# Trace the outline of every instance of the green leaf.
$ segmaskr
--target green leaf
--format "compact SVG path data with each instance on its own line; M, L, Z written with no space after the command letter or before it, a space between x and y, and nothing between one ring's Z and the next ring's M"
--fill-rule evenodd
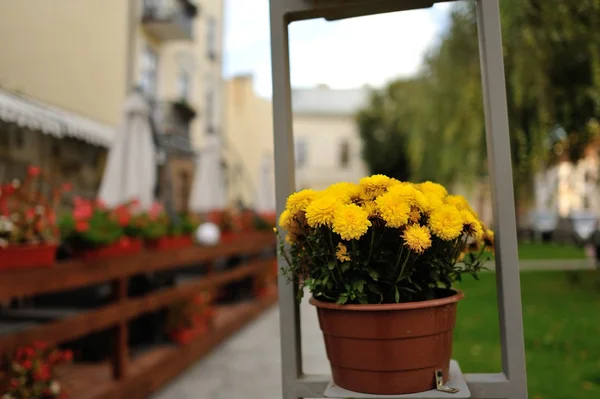
M362 293L364 289L364 285L367 283L363 280L358 280L353 282L353 288L360 293Z
M341 271L344 272L345 272L349 270L351 266L351 262L345 262L343 263L342 263L341 267Z
M373 280L378 281L380 276L379 276L378 272L373 269L369 269L368 272L370 276Z
M334 262L331 262L328 264L328 268L330 271L335 269L336 264Z
M395 299L396 303L399 303L400 299L400 294L398 290L398 287L396 286L394 286L395 290Z
M342 294L336 302L338 304L344 304L348 301L348 297L347 294Z

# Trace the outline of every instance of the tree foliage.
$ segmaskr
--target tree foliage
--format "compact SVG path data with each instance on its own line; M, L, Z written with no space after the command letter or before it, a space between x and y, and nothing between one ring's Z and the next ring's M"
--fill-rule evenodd
M581 157L583 149L597 131L595 122L600 110L600 0L502 0L501 7L505 66L513 166L518 195L527 197L533 174L555 155L548 135L555 126L562 126L569 136L563 145L573 160ZM451 11L448 27L435 47L430 50L420 74L410 81L394 82L375 96L385 97L385 107L375 101L359 114L359 125L365 145L365 160L374 170L385 169L386 157L376 157L379 148L385 147L388 153L402 152L410 165L410 178L418 180L432 179L448 185L456 181L473 182L486 173L485 133L475 7L474 2L457 4ZM375 132L382 130L392 137L385 144L380 138L376 147L372 142L377 141ZM398 121L398 126L389 122Z

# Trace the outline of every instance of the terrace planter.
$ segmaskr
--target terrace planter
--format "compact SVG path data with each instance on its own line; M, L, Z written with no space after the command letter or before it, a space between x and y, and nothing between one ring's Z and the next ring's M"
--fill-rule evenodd
M99 260L134 255L142 251L143 243L142 239L132 238L124 238L112 244L105 246L76 252L75 257L85 260Z
M52 245L43 244L39 245L11 245L6 248L0 248L0 271L13 270L44 268L50 268L56 263L56 257L57 245Z
M439 299L417 302L393 304L345 305L319 301L313 297L309 300L317 309L320 327L323 333L327 354L331 367L333 380L338 386L351 391L376 395L399 395L427 391L435 388L434 371L442 368L445 380L449 375L449 368L452 350L453 331L455 326L457 302L463 298L462 292L452 291L449 296Z
M183 248L188 247L193 245L193 240L191 236L173 236L169 237L161 237L157 239L152 240L148 240L146 243L147 248L154 250L171 250Z

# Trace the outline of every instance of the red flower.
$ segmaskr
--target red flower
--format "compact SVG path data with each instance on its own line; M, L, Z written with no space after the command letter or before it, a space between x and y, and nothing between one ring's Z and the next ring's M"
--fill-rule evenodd
M35 341L34 343L33 341L33 346L35 349L42 350L42 351L48 348L48 344L46 342L40 341Z
M18 387L19 385L19 380L14 378L10 380L9 384L9 388L14 389Z
M33 365L31 360L27 359L28 360L24 360L21 365L27 370L29 370L31 369Z
M12 183L8 183L0 187L0 194L8 196L13 194L15 192L15 188Z
M70 350L65 350L62 354L62 360L65 362L71 362L73 359L73 352Z
M26 219L30 220L35 218L35 209L31 208L30 208L28 209L27 210L25 214L26 218Z
M29 177L35 177L41 174L41 168L36 166L31 165L30 167L29 165L27 172Z
M116 217L117 222L121 227L125 227L126 226L130 223L131 217L131 216L128 209L124 206L120 206L116 208L114 212Z
M73 187L72 183L64 183L61 188L63 192L68 192L72 191Z
M26 347L24 348L23 349L24 354L26 357L30 357L34 356L35 352L33 348L31 347Z
M51 372L50 368L47 363L46 365L45 363L40 365L38 369L33 373L34 380L37 381L48 381L51 377Z
M75 230L80 233L83 233L88 231L90 226L89 227L89 223L85 220L78 220L75 225Z

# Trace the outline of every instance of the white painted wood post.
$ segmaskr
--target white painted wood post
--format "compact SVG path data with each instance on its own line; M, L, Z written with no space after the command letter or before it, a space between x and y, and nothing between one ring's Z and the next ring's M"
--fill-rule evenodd
M476 0L482 81L484 92L483 98L486 120L487 151L492 183L494 218L497 241L496 268L503 373L491 374L471 374L465 376L473 399L527 399L527 393L519 274L513 185L500 22L498 0ZM270 0L271 38L276 197L278 214L284 210L287 196L295 191L295 183L289 54L288 24L294 21L317 18L338 19L389 12L430 7L434 4L434 0ZM282 399L293 399L322 397L331 377L320 375L305 375L302 368L299 306L296 301L296 287L287 284L286 278L279 275L279 297L283 386ZM279 259L280 266L285 261Z

